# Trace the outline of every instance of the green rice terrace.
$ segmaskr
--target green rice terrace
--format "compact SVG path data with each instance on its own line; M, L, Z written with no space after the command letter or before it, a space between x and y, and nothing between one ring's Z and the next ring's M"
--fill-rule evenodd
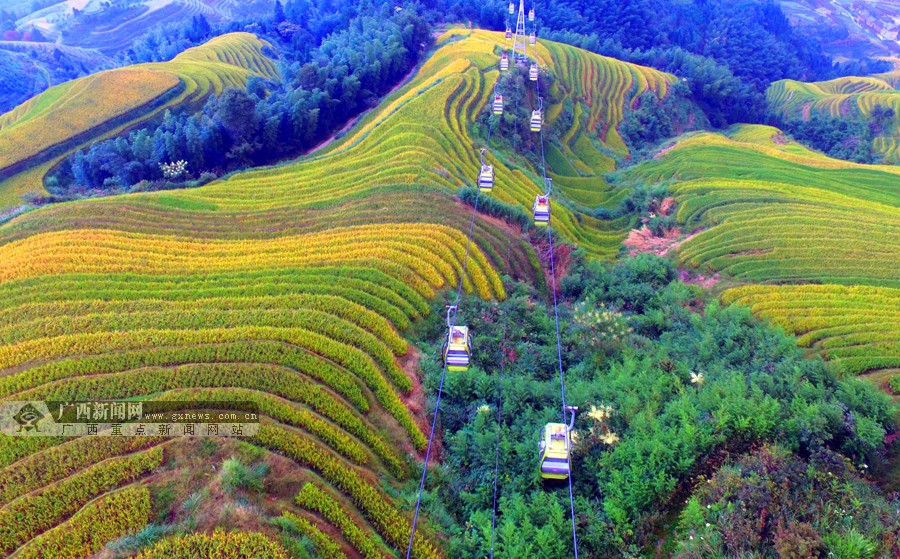
M247 33L237 33L215 38L205 45L184 52L170 62L140 65L111 70L64 83L48 90L0 117L0 208L7 208L21 203L20 196L29 193L44 194L43 180L50 169L69 154L100 139L111 136L163 113L166 109L201 104L211 93L220 92L227 87L243 86L250 75L276 78L274 63L261 53L265 43Z
M720 132L689 132L646 156L619 129L642 105L684 89L674 75L538 38L521 65L499 68L512 43L501 33L452 26L405 80L343 131L300 158L227 174L201 187L77 199L0 215L0 397L3 401L164 400L185 411L201 401L260 411L259 433L246 437L0 437L0 555L21 558L176 558L333 559L494 557L490 476L494 480L498 557L557 559L584 542L585 557L732 557L755 530L787 557L886 557L898 549L895 501L877 493L862 460L883 455L892 435L890 398L856 376L900 395L900 265L900 167L853 164L810 151L771 126L737 125ZM198 108L211 96L263 76L272 88L284 74L259 36L243 31L220 36L167 62L119 68L58 85L0 117L0 212L22 205L22 195L46 193L43 181L54 166L78 149L160 120L166 109ZM892 95L888 76L831 86L778 82L768 94L788 112L872 105L866 94ZM618 259L656 212L674 221L661 252ZM442 307L455 295L480 347L453 340L457 306ZM799 502L824 509L774 526L767 514L789 516ZM479 193L482 163L493 165L491 194ZM543 224L538 222L538 201L547 196L545 175L553 184ZM500 91L508 99L504 114L489 115ZM643 211L636 196L664 192ZM543 467L552 450L563 473ZM466 360L448 375L450 352ZM434 409L447 397L440 422Z
M22 215L0 227L0 393L4 399L148 398L253 401L266 417L252 447L279 453L298 493L268 504L315 543L324 556L388 556L406 547L411 517L394 499L395 490L411 478L410 456L425 449L427 425L409 346L400 333L429 312L431 300L462 274L468 217L452 194L472 181L479 157L469 128L493 91L501 34L452 30L416 75L342 139L323 152L294 164L242 173L195 190L131 195L58 204ZM134 442L10 438L0 437L3 476L0 551L22 557L79 556L150 522L146 484L162 483L166 473L156 470L165 456L217 451L179 447L179 441L140 439ZM674 77L552 43L538 47L539 61L557 75L560 100L573 106L577 115L553 156L566 166L556 177L564 193L596 202L615 197L599 175L612 168L610 153L628 152L615 130L629 101L648 90L663 96ZM131 120L245 79L250 72L271 73L254 37L228 36L183 54L171 63L111 72L51 90L3 118L0 141L11 142L25 129L60 114L80 116L79 104L95 80L159 79L158 96L181 86L177 96ZM463 282L465 291L491 301L507 297L499 274L544 285L536 251L502 221L479 215ZM632 221L602 222L560 203L554 206L554 220L563 236L601 257L615 254ZM496 198L525 207L538 191L536 170L526 161L490 154L497 171ZM99 123L95 112L89 119L73 121L70 132L17 148L16 162L27 161L62 141L80 145ZM412 557L444 557L431 527L420 528ZM46 163L8 178L2 186L11 195L33 187ZM109 119L150 103L146 96L128 102L107 94ZM111 518L102 512L114 506L126 511ZM211 64L225 73L203 79ZM215 545L194 540L171 545ZM228 540L227 532L208 536ZM602 98L587 94L602 88ZM146 556L167 556L163 549Z
M807 119L815 113L837 117L869 117L876 106L894 110L894 116L890 123L873 141L873 149L888 162L894 164L900 163L900 91L896 88L900 77L900 70L868 77L846 77L824 82L807 83L790 80L782 80L772 84L767 93L769 103L773 110L785 116Z
M646 180L668 184L678 202L677 219L691 233L678 249L679 262L708 274L719 273L747 285L724 290L723 301L748 305L754 312L798 335L798 343L828 358L848 375L900 368L900 276L900 192L897 187L900 169L889 166L866 166L830 159L787 141L777 129L760 126L740 126L727 135L704 133L681 140L669 151L629 172Z

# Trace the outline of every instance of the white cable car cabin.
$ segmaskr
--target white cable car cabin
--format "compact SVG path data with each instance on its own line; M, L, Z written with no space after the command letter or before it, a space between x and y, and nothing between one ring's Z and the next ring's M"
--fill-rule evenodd
M531 45L535 45L536 43L536 32L532 31L529 37L529 44Z
M492 105L492 110L493 114L498 115L502 115L504 107L502 94L496 92L495 88L495 94L494 99Z
M530 121L530 131L536 133L541 132L542 126L542 98L539 98L539 105L538 109L534 110L532 113Z
M535 225L539 227L546 227L550 225L551 207L549 199L552 191L552 179L546 177L547 185L547 190L545 194L536 196L533 206L533 215Z
M532 114L530 121L530 130L536 133L541 132L542 124L542 114L540 110L534 110Z
M533 82L534 82L538 81L539 73L538 65L536 64L532 64L530 69L529 72L529 80Z
M512 38L512 31L510 27L507 27L506 30L505 34L505 38L508 40Z
M442 351L444 362L448 371L465 372L468 368L470 363L471 347L468 326L456 326L451 324L450 316L456 307L452 306L448 308L447 320L448 322L448 337L444 344Z
M504 51L501 55L500 63L500 67L501 71L505 71L508 70L509 66L509 59L508 54Z
M489 192L492 190L494 183L494 170L492 165L487 164L485 157L486 149L481 149L481 169L478 178L478 186L480 191L485 192Z
M510 15L515 13L515 7L513 2L510 2L508 10Z
M534 21L535 19L535 12L534 8L533 8L529 10L528 15L528 20L530 21Z
M537 195L533 207L534 222L536 226L543 227L549 226L551 209L548 195Z
M559 480L566 480L570 474L571 434L573 430L576 407L567 406L566 411L571 412L571 418L568 425L557 423L548 423L544 428L539 446L540 452L540 466L542 479Z

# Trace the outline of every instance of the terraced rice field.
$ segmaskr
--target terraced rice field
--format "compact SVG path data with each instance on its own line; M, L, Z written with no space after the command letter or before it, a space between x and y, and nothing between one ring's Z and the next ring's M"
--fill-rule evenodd
M583 207L614 206L626 195L626 191L612 189L601 176L617 167L613 156L628 157L628 150L617 130L624 117L624 112L644 93L651 92L660 97L665 96L676 77L650 68L635 65L550 43L542 43L551 56L553 73L560 78L558 83L563 91L564 102L548 108L547 119L551 124L558 119L565 101L571 102L575 117L569 129L556 131L560 139L560 145L548 145L548 163L554 183L571 201Z
M662 157L638 167L634 172L648 180L669 182L679 204L677 219L696 233L679 247L680 263L760 285L725 290L724 301L745 303L756 312L800 336L799 343L818 351L850 374L896 367L900 361L900 325L897 314L900 280L900 192L897 188L900 169L890 166L864 166L826 158L793 143L785 144L777 129L758 126L743 126L732 131L730 138L719 134L701 134L685 139Z
M723 296L724 302L735 302L749 307L757 314L797 335L799 345L813 349L840 366L841 370L848 374L857 374L872 370L900 367L900 289L860 286L818 285L796 285L792 286L749 286L727 290Z
M540 285L544 278L533 249L508 225L478 216L464 276L470 210L453 199L455 190L474 182L478 146L468 130L493 89L500 34L454 30L411 82L398 90L349 134L322 153L285 166L242 173L195 190L139 194L53 205L19 216L0 226L0 398L57 400L151 398L191 403L200 400L252 402L264 415L260 433L248 442L290 460L304 475L282 512L328 557L392 556L406 547L412 512L391 495L412 476L411 462L426 442L414 372L402 367L410 353L401 332L429 311L429 301L462 279L465 290L491 300L505 297L501 273ZM184 444L180 439L38 438L2 437L0 443L0 547L25 557L87 555L150 522L149 488ZM560 72L560 86L570 98L583 97L604 81L571 82L579 72L616 68L636 81L613 90L608 104L585 105L572 137L572 153L589 168L601 145L616 143L609 131L622 116L612 105L624 103L642 87L664 88L670 78L552 44L537 49L542 63ZM560 232L600 256L616 251L628 223L600 223L559 204L553 213ZM146 551L142 557L167 557L176 551L234 547L278 556L281 551L259 534L221 532L170 539ZM538 189L536 169L509 166L500 154L491 154L498 180L492 197L528 207ZM239 68L200 48L165 66L179 76L210 64ZM414 558L443 558L434 530L420 521ZM184 103L226 83L198 78L178 98ZM40 107L55 106L46 97L16 116L19 127L41 117ZM591 151L576 136L595 129L599 136ZM240 69L233 74L237 83L250 71ZM577 174L587 192L590 175Z
M52 165L77 149L141 123L174 106L201 103L210 93L219 92L230 86L243 86L251 74L275 78L275 64L261 53L264 43L251 34L237 33L219 37L200 47L188 50L169 62L140 65L103 72L59 85L48 90L0 117L0 210L20 204L20 196L26 193L43 193L43 177Z
M440 39L446 43L426 62L413 82L399 91L343 139L302 167L281 167L241 174L203 189L179 194L182 198L228 211L251 207L260 212L289 207L316 208L339 201L347 201L368 192L412 184L427 185L450 192L464 185L472 185L478 162L478 147L467 128L484 106L499 75L496 62L504 39L494 33L453 29ZM673 76L543 41L535 51L539 63L558 75L563 99L583 109L565 135L574 148L560 158L581 168L571 176L555 175L563 192L578 202L612 203L624 193L611 190L599 175L613 168L588 135L598 136L597 145L616 144L614 129L621 122L624 105L649 88L663 95ZM569 239L597 256L615 255L632 222L626 220L603 222L554 202L554 227ZM537 170L490 155L498 175L493 195L503 201L530 208L540 183ZM548 107L548 126L553 126L552 114L558 110Z
M773 109L790 118L806 118L815 113L833 116L861 115L868 118L875 104L894 109L895 115L892 125L874 140L874 149L889 163L900 163L900 90L896 89L899 80L898 71L870 77L846 77L824 82L805 83L792 80L782 80L771 85L767 93L768 102Z

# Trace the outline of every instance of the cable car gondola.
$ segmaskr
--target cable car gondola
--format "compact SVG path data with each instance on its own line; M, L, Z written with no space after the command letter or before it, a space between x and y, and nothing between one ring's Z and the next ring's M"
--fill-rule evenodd
M545 195L537 195L533 207L534 221L536 226L545 227L549 225L550 217L550 207L549 196Z
M536 43L536 32L534 31L533 30L529 37L529 44L531 45L535 45Z
M465 372L469 367L471 352L471 347L469 335L469 330L467 326L456 326L451 323L451 315L457 306L449 306L447 313L448 336L443 346L442 353L445 365L448 371Z
M513 2L510 2L508 10L510 15L515 13L515 7Z
M539 72L538 65L536 64L532 64L529 73L529 80L533 82L539 81L538 80Z
M533 22L535 19L535 12L534 8L531 8L528 13L528 20Z
M539 98L539 105L538 109L534 110L531 117L530 122L530 130L533 132L541 132L542 126L542 98Z
M495 84L495 92L494 99L492 105L492 110L493 114L498 115L502 115L504 107L502 94L499 93Z
M508 55L506 51L504 51L501 55L500 63L500 67L501 71L505 71L508 70L509 66L509 59Z
M507 27L506 30L505 34L505 38L508 40L512 38L512 31L510 27Z
M570 461L571 439L577 407L566 406L566 411L571 413L571 418L568 425L557 423L549 423L544 427L540 443L540 463L541 477L545 479L558 480L566 480L570 474Z
M492 165L487 164L485 157L486 149L481 149L481 168L478 179L478 187L483 192L489 192L492 190L494 182L494 170Z
M533 206L533 216L535 225L539 227L546 227L550 225L551 207L549 199L551 193L552 187L551 179L547 178L547 191L545 194L536 196Z

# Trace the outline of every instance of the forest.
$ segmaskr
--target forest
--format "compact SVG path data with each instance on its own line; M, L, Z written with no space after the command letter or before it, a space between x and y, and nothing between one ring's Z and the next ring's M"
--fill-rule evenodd
M862 115L848 115L844 117L835 117L813 113L809 119L793 118L784 118L774 114L770 117L773 122L800 142L832 157L862 163L872 164L878 161L871 141L889 126L895 115L894 109L875 104L867 118Z
M660 545L674 557L812 557L839 544L861 553L842 557L881 557L900 536L896 507L863 480L867 470L883 460L882 440L892 421L888 396L858 379L838 379L821 360L807 360L782 330L758 323L745 307L723 307L702 288L679 281L673 262L649 254L628 257L611 266L591 262L576 252L560 285L563 297L560 303L567 404L579 407L573 460L575 505L580 552L584 557L632 556ZM560 418L554 325L546 294L518 284L499 305L467 297L459 321L474 329L477 366L464 375L448 373L441 410L446 457L429 498L431 518L444 518L454 557L488 556L494 487L485 481L500 472L496 556L554 558L573 553L567 490L547 491L535 467L538 428ZM441 373L437 345L442 328L442 300L434 306L433 319L419 326L415 339L432 350L423 361L427 386L434 391Z
M412 9L393 10L385 3L378 12L353 18L344 30L330 34L314 49L307 30L299 26L278 4L278 10L265 29L259 24L257 32L275 41L282 80L275 82L252 77L246 90L229 88L219 96L211 96L200 112L166 112L161 123L133 131L127 136L100 142L69 157L46 182L51 194L63 197L92 190L115 191L145 182L193 178L205 181L231 171L269 164L304 153L364 110L369 109L416 64L431 42L429 25ZM202 17L196 17L176 32L160 31L167 41L152 33L126 55L134 61L166 60L188 45L204 41L213 31ZM181 161L191 163L175 173L166 165Z

